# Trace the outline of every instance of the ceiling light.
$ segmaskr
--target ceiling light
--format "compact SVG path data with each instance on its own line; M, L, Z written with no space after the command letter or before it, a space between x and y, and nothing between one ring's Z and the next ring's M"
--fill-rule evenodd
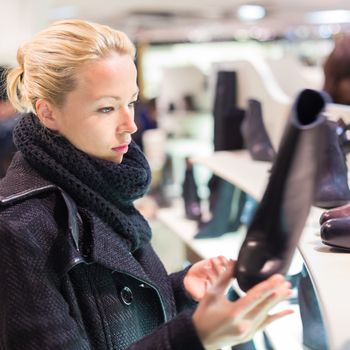
M309 23L318 24L322 24L343 23L350 23L350 11L346 10L329 10L325 11L321 11L311 12L306 15L306 19Z
M266 11L264 7L257 5L243 5L238 8L237 13L238 16L241 20L246 21L252 21L261 19L265 17L266 13Z

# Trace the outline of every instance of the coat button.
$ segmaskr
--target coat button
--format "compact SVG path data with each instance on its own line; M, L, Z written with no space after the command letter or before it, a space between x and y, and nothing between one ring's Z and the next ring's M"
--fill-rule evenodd
M133 299L133 294L130 288L129 288L125 286L125 288L124 286L120 292L120 296L122 301L125 305L130 305Z

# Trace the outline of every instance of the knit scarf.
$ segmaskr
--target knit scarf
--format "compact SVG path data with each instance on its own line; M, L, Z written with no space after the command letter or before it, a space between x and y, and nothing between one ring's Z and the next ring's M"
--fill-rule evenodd
M151 236L151 230L147 222L134 206L133 201L143 196L147 190L151 179L151 172L147 160L137 145L132 141L121 163L117 164L110 161L94 158L79 150L63 137L56 134L42 126L38 118L32 114L24 114L14 129L14 143L25 158L40 174L65 190L81 206L91 210L105 222L128 243L130 251L134 251L150 240Z

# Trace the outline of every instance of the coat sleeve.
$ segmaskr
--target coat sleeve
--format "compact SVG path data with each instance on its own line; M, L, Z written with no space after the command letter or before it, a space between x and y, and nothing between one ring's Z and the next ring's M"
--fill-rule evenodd
M193 309L196 307L197 303L186 291L184 285L184 278L187 272L192 265L191 265L178 272L170 274L169 276L172 286L174 293L175 300L177 311L180 312L187 309Z
M38 245L30 239L24 239L28 233L25 229L20 233L13 229L11 224L6 223L0 219L0 348L4 350L35 350L39 349L76 350L89 350L90 346L86 336L74 319L70 316L69 307L59 291L57 283L52 272L48 270L47 256Z

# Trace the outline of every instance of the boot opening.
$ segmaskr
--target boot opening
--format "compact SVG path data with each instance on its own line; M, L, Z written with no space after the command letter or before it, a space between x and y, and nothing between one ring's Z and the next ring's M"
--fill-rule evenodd
M324 109L325 105L325 101L321 93L314 90L306 89L300 93L296 108L297 112L298 120L301 125L308 125L314 123L317 118L320 112Z

